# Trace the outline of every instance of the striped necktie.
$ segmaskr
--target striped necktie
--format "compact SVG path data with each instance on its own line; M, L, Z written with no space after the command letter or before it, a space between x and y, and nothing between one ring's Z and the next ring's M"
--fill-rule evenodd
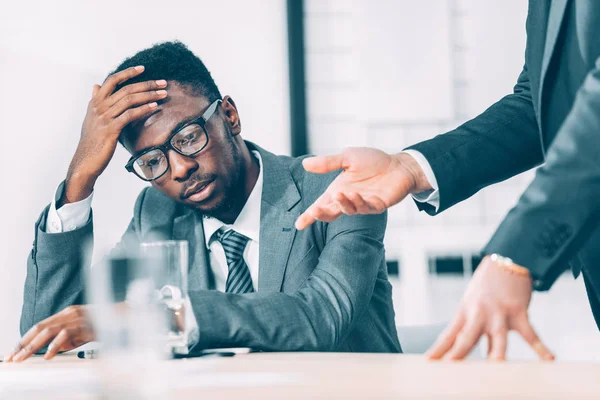
M226 284L225 293L241 294L254 292L252 281L249 269L243 257L243 253L249 239L243 235L233 230L224 231L219 229L216 234L216 238L222 245L226 258L229 270Z

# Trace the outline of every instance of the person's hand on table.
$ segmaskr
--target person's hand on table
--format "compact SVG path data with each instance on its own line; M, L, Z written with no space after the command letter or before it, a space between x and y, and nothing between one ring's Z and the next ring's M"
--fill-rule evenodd
M553 360L554 356L540 340L528 319L528 308L532 293L532 279L528 271L524 268L487 255L475 271L462 300L457 314L426 354L430 360L446 359L459 360L467 356L484 334L488 338L488 359L499 361L505 360L508 334L511 329L517 331L534 350L542 360Z
M307 171L315 173L325 173L343 169L341 173L330 185L327 189L296 221L296 228L302 230L317 220L331 222L343 214L349 215L360 214L379 214L402 200L411 193L417 193L432 189L415 159L410 155L403 153L391 155L379 150L371 148L347 148L340 154L329 156L318 156L305 159L302 164Z
M95 339L95 337L89 318L88 306L82 305L74 305L66 308L62 311L40 322L34 326L25 334L16 347L10 354L6 356L4 361L8 362L13 361L17 362L25 360L48 345L44 358L48 360L52 358L59 352L72 350Z

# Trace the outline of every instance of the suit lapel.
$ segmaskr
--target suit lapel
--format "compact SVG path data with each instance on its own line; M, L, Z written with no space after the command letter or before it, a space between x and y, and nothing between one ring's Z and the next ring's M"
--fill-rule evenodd
M256 150L260 153L263 167L263 187L261 203L261 211L259 243L259 277L258 290L266 292L276 292L280 291L292 245L296 232L294 224L301 211L293 208L301 199L299 191L287 165L282 162L277 156L253 144L248 142L249 147ZM187 240L189 247L189 265L188 284L189 290L199 290L214 289L214 282L205 245L204 230L200 220L201 215L191 210L187 210L184 214L175 218L173 224L173 240Z
M188 278L188 290L201 290L212 289L214 285L212 274L209 270L209 263L207 259L207 253L205 245L204 232L202 224L200 220L201 216L190 209L184 214L175 218L173 225L173 240L188 240L189 255Z
M291 248L296 231L294 224L300 212L292 209L301 200L300 195L288 167L275 155L266 151L255 145L248 144L260 152L263 168L263 188L261 204L261 216L259 246L259 279L258 290L266 292L276 292L280 291Z
M542 63L540 85L540 89L538 93L538 102L540 111L540 115L544 111L543 102L542 104L546 74L555 49L556 42L562 25L567 4L571 0L551 0L550 10L548 20L543 58ZM542 127L541 124L542 119L541 116L539 121L541 138L543 143ZM544 153L546 148L542 146Z

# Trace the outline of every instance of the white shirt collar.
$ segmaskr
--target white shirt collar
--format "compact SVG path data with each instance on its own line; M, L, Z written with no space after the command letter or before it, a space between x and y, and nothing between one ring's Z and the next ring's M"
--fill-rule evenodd
M235 221L232 225L228 225L215 218L203 217L203 224L205 237L206 247L209 248L210 240L214 233L223 227L227 230L232 229L257 243L259 242L260 224L260 217L263 182L263 168L261 156L258 151L252 151L252 153L257 159L259 163L259 175L255 184L242 210Z

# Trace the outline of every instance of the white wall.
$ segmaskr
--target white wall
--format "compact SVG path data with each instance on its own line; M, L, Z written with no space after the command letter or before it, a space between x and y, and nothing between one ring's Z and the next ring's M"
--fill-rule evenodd
M158 41L180 39L203 59L224 95L229 93L235 100L241 113L244 136L277 153L289 154L289 121L287 39L285 0L246 1L242 0L127 1L105 0L98 2L72 0L55 1L19 1L0 3L0 86L4 92L0 99L0 130L3 179L0 209L3 215L0 238L0 355L16 342L25 273L25 263L33 238L33 225L40 211L50 200L56 186L64 177L79 136L80 128L93 83L98 83L126 57ZM128 223L135 198L144 184L123 169L128 156L121 147L111 164L97 184L94 202L96 240L99 248L107 248L118 239Z

